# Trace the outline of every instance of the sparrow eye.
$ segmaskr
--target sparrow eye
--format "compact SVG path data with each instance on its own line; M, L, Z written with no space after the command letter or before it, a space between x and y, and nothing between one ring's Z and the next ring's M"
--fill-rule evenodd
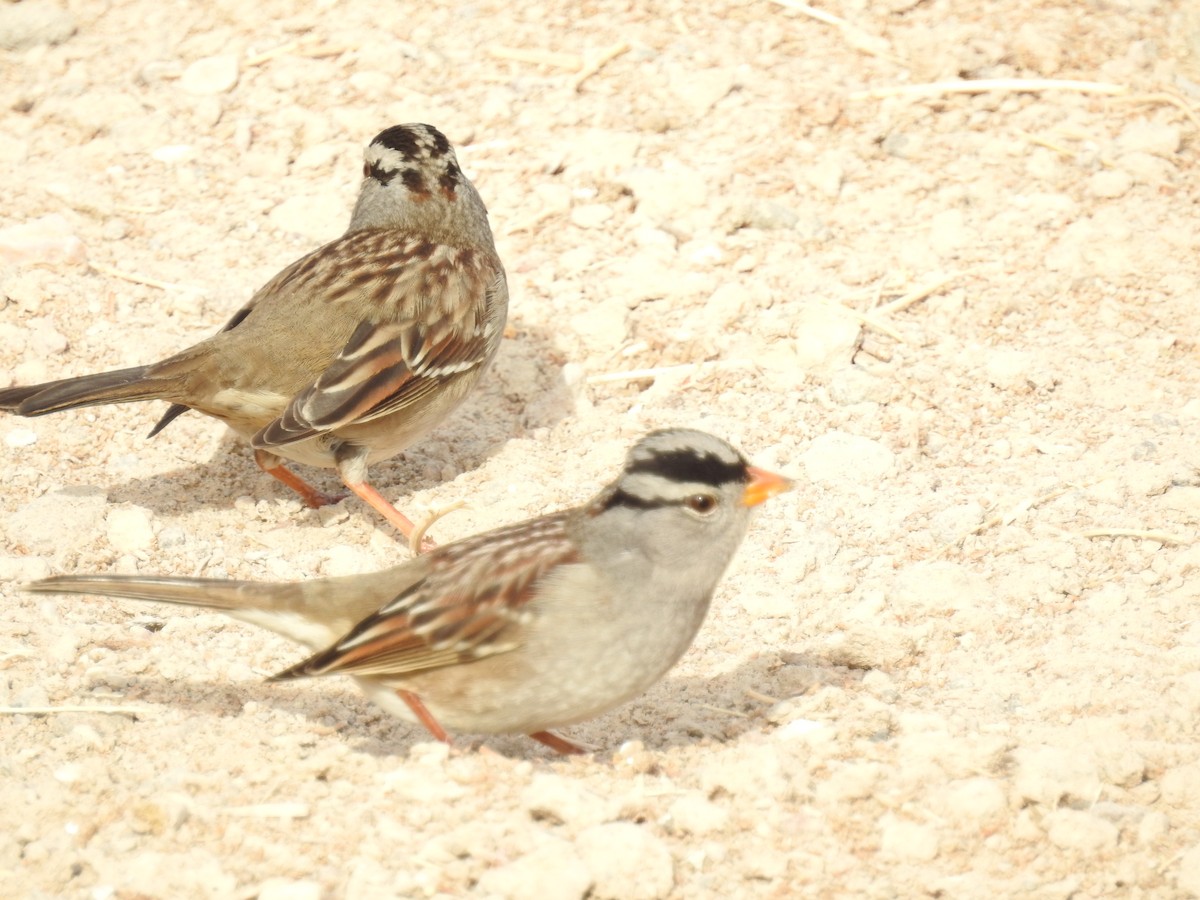
M369 176L371 172L371 167L369 163L364 162L363 167L363 176L364 178Z
M707 515L713 512L717 505L717 500L712 494L697 494L685 499L685 505L692 511L700 515Z

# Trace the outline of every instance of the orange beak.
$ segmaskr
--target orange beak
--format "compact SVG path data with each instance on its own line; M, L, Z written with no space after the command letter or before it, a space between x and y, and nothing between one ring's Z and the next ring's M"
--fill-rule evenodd
M793 484L792 480L785 477L750 465L747 470L751 477L749 484L745 488L742 499L743 505L750 507L756 506L770 498L791 488Z

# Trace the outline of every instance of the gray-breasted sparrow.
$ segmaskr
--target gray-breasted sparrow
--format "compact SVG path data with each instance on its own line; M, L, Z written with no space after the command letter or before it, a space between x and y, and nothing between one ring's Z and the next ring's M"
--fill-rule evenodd
M253 444L256 463L315 507L338 500L316 490L284 466L283 459L336 469L347 486L410 537L414 525L367 482L367 465L400 453L445 418L472 389L498 349L507 313L508 291L481 198L459 167L449 140L428 124L406 124L384 130L366 148L363 180L347 233L288 266L264 286L216 335L159 363L0 391L0 409L32 417L81 406L163 399L173 404L151 432L151 437L189 408L220 419Z
M547 730L588 719L639 695L656 682L688 649L706 614L714 589L744 536L752 507L791 486L788 479L751 466L729 443L702 432L682 429L652 432L631 448L621 474L589 503L444 545L395 567L370 574L279 584L181 578L88 575L52 577L26 586L36 593L90 593L207 607L273 630L318 652L274 677L280 679L341 673L351 675L370 698L390 712L422 723L436 738L447 741L446 730L487 733L525 733L562 752L579 752L577 745Z

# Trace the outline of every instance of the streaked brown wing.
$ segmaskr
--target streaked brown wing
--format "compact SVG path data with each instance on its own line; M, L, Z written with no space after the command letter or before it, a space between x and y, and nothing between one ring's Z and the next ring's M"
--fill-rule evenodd
M367 275L357 278L350 272L344 278L372 297L372 315L360 324L324 373L294 397L281 416L254 436L253 446L265 449L298 441L352 424L370 421L419 402L446 380L485 363L499 323L486 316L496 291L503 289L503 276L487 257L475 251L410 241L401 253L393 248L391 256L359 260Z
M565 534L566 512L490 532L433 550L428 556L429 575L355 627L337 643L277 675L279 679L340 673L360 675L395 676L471 661L517 648L520 630L532 614L528 605L543 579L558 566L578 561L577 553Z

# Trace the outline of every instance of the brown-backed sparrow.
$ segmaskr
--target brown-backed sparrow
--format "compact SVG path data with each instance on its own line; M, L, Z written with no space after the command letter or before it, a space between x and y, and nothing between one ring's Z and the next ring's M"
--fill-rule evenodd
M314 655L273 677L277 680L329 674L350 674L369 697L391 713L422 723L437 739L447 740L446 730L486 733L525 733L561 752L578 752L580 747L548 730L594 717L644 692L669 670L690 645L707 612L715 587L743 538L753 507L791 486L789 479L754 467L728 443L703 432L679 429L653 432L632 447L620 476L587 504L447 544L393 568L370 574L278 584L185 578L89 575L52 577L26 586L36 593L89 593L207 607L274 631L315 650Z
M151 437L190 408L220 419L253 444L256 463L315 507L341 499L322 494L284 466L283 460L336 469L347 486L409 537L414 525L367 482L367 465L399 454L444 419L470 392L494 356L504 328L508 298L505 273L497 255L483 202L460 168L450 143L436 128L411 123L385 129L366 148L363 180L347 233L289 266L264 285L218 334L159 363L0 391L0 409L28 417L92 405L163 399L173 404L150 433Z

